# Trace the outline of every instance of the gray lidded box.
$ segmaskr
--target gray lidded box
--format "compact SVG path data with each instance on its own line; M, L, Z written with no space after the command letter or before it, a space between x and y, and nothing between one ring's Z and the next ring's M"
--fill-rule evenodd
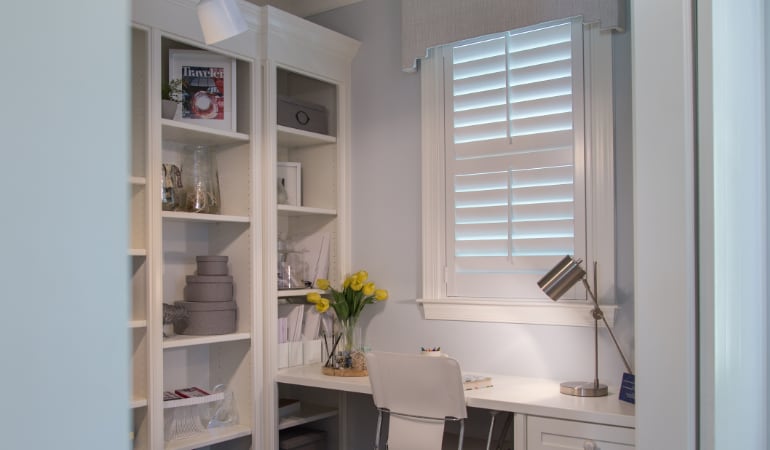
M236 329L236 315L237 307L235 301L229 302L176 302L181 305L188 311L188 318L184 320L174 322L174 332L177 334L188 335L215 335L233 333Z
M277 103L277 123L280 125L312 132L328 135L329 126L328 113L327 109L323 106L295 99L295 98L279 95Z
M205 276L220 276L229 274L227 264L228 260L228 256L204 255L202 256L196 256L197 268L197 274Z
M232 301L234 297L233 276L197 276L191 275L186 277L186 285L184 288L184 300L190 302L223 302Z

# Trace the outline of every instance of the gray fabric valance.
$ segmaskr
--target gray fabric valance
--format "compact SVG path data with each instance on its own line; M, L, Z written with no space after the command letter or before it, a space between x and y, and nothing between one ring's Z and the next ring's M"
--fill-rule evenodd
M568 17L582 16L584 23L599 23L602 29L613 29L620 30L624 28L626 0L402 0L402 68L406 71L414 71L416 67L416 60L425 57L428 48L478 36L510 30Z

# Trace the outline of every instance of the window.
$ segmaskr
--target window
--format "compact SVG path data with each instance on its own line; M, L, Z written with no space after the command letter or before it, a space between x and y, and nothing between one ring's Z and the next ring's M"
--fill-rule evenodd
M576 288L567 300L554 304L538 290L536 281L567 253L600 264L600 299L614 299L614 221L612 167L611 49L608 37L588 27L584 43L584 24L574 19L469 40L436 48L422 66L423 100L423 302L426 318L547 323L592 324L592 319L561 317L562 311L588 309L584 290Z

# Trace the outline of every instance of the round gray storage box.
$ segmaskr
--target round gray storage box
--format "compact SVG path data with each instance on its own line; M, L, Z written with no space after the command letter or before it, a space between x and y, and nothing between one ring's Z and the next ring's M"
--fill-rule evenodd
M174 332L177 334L192 335L211 335L226 334L235 332L236 326L236 304L233 300L229 302L176 302L187 310L189 317L185 320L174 322Z
M228 256L196 256L197 268L197 275L227 275L228 271L227 264L228 260Z
M186 276L187 283L184 289L184 300L190 302L227 302L233 300L233 276Z

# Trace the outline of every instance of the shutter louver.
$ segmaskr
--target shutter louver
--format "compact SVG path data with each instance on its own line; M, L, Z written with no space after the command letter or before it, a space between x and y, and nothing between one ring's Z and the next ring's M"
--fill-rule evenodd
M452 47L447 83L451 88L447 100L447 149L447 188L448 228L455 231L447 233L449 275L447 290L449 296L474 297L511 297L511 293L504 290L513 283L524 285L517 298L538 298L536 280L565 254L583 254L584 239L576 236L576 230L583 230L575 221L583 220L582 196L576 196L575 165L575 123L573 87L573 24L570 22L519 33L508 33Z

